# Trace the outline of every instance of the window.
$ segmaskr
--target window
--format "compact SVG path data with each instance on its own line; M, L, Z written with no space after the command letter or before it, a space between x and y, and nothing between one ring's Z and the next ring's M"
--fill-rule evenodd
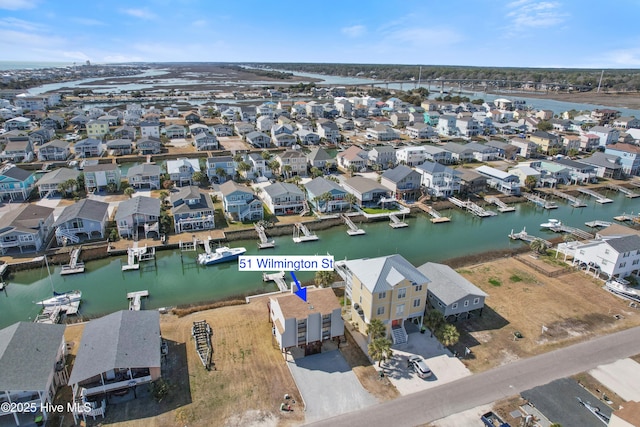
M402 288L398 290L397 298L400 299L402 299L406 297L406 288Z
M626 266L626 262L623 262L619 264L619 268L624 268Z
M480 300L480 298L475 298L473 302L474 306L475 305L479 304Z
M362 304L362 296L360 296L359 299L359 303Z
M383 315L385 311L385 307L383 306L381 306L377 308L377 315Z
M423 285L419 284L415 286L415 291L422 291Z
M636 265L638 264L640 260L636 259L637 260L633 260L632 265Z
M381 299L385 299L386 297L386 292L381 292L379 293L378 294L378 298Z
M396 308L396 316L402 316L404 313L405 304L398 304Z
M610 250L609 249L605 249L604 253L607 254L611 253L610 252Z
M421 303L421 299L419 298L413 300L413 306L414 308L419 307L420 307Z
M468 307L469 305L469 301L467 300L465 301L464 302L464 307Z
M454 309L458 308L458 303L456 302L457 303L453 303L451 308Z

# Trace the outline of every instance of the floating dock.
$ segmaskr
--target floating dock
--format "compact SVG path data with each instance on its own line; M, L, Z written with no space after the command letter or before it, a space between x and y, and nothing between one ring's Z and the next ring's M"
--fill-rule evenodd
M61 319L63 314L70 315L74 315L78 313L81 301L77 300L66 304L60 304L52 306L44 307L43 311L35 318L34 322L36 323L55 324L59 323Z
M640 217L637 215L632 214L634 213L629 214L623 213L622 215L614 216L613 219L621 222L632 221L636 220Z
M143 248L138 247L138 242L134 242L134 246L127 249L127 264L122 265L122 271L138 270L140 267L140 262L149 261L155 259L155 247L149 248L146 244Z
M498 211L503 213L507 212L511 212L515 211L515 207L509 206L502 202L499 198L491 196L487 196L484 200L497 206L498 207Z
M127 293L127 298L129 301L129 310L136 311L140 311L141 307L141 298L150 296L148 290L142 290L144 291L139 291Z
M351 236L363 235L366 234L365 230L358 228L348 216L344 214L340 214L342 219L348 227L347 233Z
M75 248L71 251L70 258L70 263L66 265L63 265L60 274L63 275L67 275L81 273L85 272L85 267L84 263L79 261L79 257L82 249L81 245L79 248Z
M594 220L594 221L585 222L585 225L591 228L607 227L611 225L612 225L612 223L607 221L598 220Z
M621 192L628 198L635 198L640 197L640 194L633 191L624 187L613 184L608 184L606 187L609 189L616 191Z
M316 241L319 239L317 235L310 232L306 226L302 223L295 223L293 233L293 240L295 243L299 243L311 241Z
M469 200L465 202L454 197L449 197L448 200L455 205L468 211L481 218L498 215L497 213L492 211L486 210L474 203Z
M390 214L389 217L390 221L389 226L395 229L398 228L404 228L409 226L406 222L402 221L394 214Z
M555 202L549 201L546 200L534 194L530 193L524 193L523 196L528 200L539 206L543 207L545 209L549 210L553 209L557 209L558 207Z
M195 348L204 367L208 370L210 369L211 359L213 349L211 340L212 332L210 325L204 320L193 322L192 333L195 343Z
M561 198L570 202L571 206L575 208L586 207L586 204L580 199L555 189L550 192L555 196Z
M285 277L285 271L269 274L263 272L263 281L267 282L274 281L278 287L281 292L287 292L289 289L286 282Z
M551 242L548 241L544 239L531 235L526 232L526 227L520 232L516 233L512 230L508 237L513 240L521 240L530 243L535 240L540 240L550 247L552 246Z
M584 194L586 194L595 198L596 198L596 202L602 204L611 203L614 201L611 199L607 198L596 192L592 190L583 188L578 188L578 191Z
M257 233L259 237L260 241L258 244L259 249L274 248L275 246L275 240L268 240L267 236L266 235L264 227L262 225L255 223L254 226Z
M555 232L564 232L569 233L577 237L582 239L589 240L595 238L594 235L580 229L568 226L562 224L557 226L551 227L549 229Z

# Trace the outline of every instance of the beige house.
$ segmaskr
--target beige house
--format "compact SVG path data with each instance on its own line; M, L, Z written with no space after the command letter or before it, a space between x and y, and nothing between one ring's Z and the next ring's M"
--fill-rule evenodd
M341 316L341 307L332 289L328 288L307 289L307 302L294 294L281 294L270 298L269 307L271 321L273 325L273 334L282 352L286 353L296 348L304 351L305 356L321 352L322 344L326 341L335 340L337 344L344 333L344 322Z
M337 263L336 270L344 280L346 292L352 302L352 322L361 333L365 334L368 325L372 319L380 319L387 327L387 332L392 334L394 343L398 344L406 342L408 338L404 325L405 320L415 320L422 324L426 306L427 296L427 285L430 281L426 276L399 254L375 258L344 261Z

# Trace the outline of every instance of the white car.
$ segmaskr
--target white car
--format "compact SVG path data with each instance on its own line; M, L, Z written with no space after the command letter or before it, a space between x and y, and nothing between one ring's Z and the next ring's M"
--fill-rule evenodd
M429 367L427 365L424 360L421 356L412 356L409 360L409 365L416 373L420 378L427 378L432 376L433 374Z

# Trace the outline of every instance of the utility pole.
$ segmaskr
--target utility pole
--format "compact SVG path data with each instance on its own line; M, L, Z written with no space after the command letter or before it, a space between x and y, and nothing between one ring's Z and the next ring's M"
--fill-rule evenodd
M600 79L598 84L597 93L601 92L600 91L602 80L604 72L604 70L602 70Z
M421 83L421 76L422 66L420 66L419 71L419 76L417 86L417 88L420 87Z

